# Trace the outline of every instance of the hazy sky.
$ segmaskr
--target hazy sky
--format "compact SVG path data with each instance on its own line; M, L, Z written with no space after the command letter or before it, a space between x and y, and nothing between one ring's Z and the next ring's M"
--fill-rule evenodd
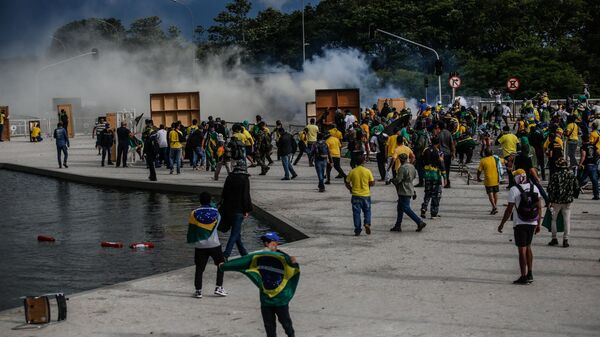
M190 38L192 29L189 13L185 7L170 0L0 0L0 58L34 55L44 51L50 44L52 39L51 34L59 27L69 22L90 17L114 17L121 20L126 27L135 19L150 16L158 16L162 19L164 27L175 25L179 27L186 38ZM195 25L202 25L207 27L213 24L212 20L218 13L224 9L229 0L177 0L190 7L194 15ZM259 11L270 6L287 11L295 10L301 8L301 0L251 0L253 6L251 16L255 15ZM315 3L319 0L309 1L305 3Z

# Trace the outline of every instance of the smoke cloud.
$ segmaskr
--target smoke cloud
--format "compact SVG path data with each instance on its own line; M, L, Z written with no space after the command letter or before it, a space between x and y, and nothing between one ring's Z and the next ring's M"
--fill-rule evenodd
M52 64L57 60L24 60L0 66L4 80L0 82L0 105L9 105L14 119L19 116L32 116L42 118L54 117L54 110L51 104L53 97L80 97L88 118L94 118L107 112L125 109L135 109L137 114L142 113L149 117L149 93L158 92L200 91L201 116L204 120L208 115L219 116L229 121L240 121L261 113L271 123L280 118L284 123L302 124L305 119L305 102L314 100L314 89L361 88L361 106L366 107L376 103L378 97L403 97L402 92L396 88L384 85L370 69L368 57L354 49L329 49L307 61L303 71L297 72L285 66L275 65L251 72L245 69L239 60L240 51L234 48L208 57L202 64L195 62L192 70L193 49L189 48L175 52L165 46L156 49L133 53L120 51L100 50L100 58L96 61L90 56L79 58L39 71L45 65Z

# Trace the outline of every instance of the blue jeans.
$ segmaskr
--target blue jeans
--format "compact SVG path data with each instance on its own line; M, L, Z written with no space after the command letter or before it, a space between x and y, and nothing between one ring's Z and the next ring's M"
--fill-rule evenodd
M248 253L243 244L241 238L241 229L242 223L244 219L244 215L241 213L234 213L232 216L232 223L230 235L223 255L227 258L230 256L233 249L234 243L237 247L238 252L242 256L247 255Z
M325 172L327 162L326 160L316 159L315 158L314 163L314 164L317 175L319 181L318 183L318 187L319 189L323 189L326 187L324 186Z
M180 149L175 149L171 148L170 150L170 154L169 159L171 173L173 172L174 164L175 164L177 174L181 173L180 172L181 164L181 155L182 151L180 147Z
M361 233L362 229L361 220L361 210L363 215L364 224L371 224L371 198L369 197L352 196L351 200L353 216L353 220L355 229L355 233L357 234Z
M193 151L193 155L192 166L194 167L198 166L202 166L205 160L205 153L203 148L199 146L198 147L194 147L192 153ZM200 159L200 162L197 161Z
M170 168L169 152L169 148L167 147L162 147L164 148L160 148L159 157L159 161L163 162L166 167L167 165L167 168Z
M598 166L595 164L587 164L585 167L583 174L580 181L580 186L584 185L588 177L590 178L592 184L593 190L593 194L594 198L599 196L598 175Z
M67 164L68 154L68 150L67 145L58 146L57 144L57 157L59 166L62 166L63 163ZM64 154L64 159L62 162L61 159L61 154Z
M285 179L290 177L290 173L294 176L296 176L296 173L293 167L292 162L292 154L286 154L288 155L281 156L282 163L284 171L284 175Z
M417 216L411 208L410 205L411 200L411 196L398 196L397 209L397 218L395 226L400 227L402 223L404 213L406 213L416 224L420 224L422 221L419 216Z

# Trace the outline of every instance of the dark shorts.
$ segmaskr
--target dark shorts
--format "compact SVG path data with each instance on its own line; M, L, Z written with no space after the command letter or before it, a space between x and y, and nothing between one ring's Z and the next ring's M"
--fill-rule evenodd
M494 193L498 193L499 191L499 186L497 185L495 186L485 186L486 192L487 194Z
M526 247L531 245L532 240L536 226L537 225L518 225L514 227L514 231L515 245L518 247Z
M245 146L246 150L246 154L248 155L252 155L253 153L253 146L251 145L247 145Z
M210 256L213 260L214 264L218 266L220 263L225 262L224 257L221 246L210 248L195 248L195 255L194 259L196 264L200 264L201 259L206 259Z

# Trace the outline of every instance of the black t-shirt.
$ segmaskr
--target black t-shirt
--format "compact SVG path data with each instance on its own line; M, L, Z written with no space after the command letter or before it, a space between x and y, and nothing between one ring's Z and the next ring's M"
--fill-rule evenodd
M526 172L529 173L530 169L533 167L531 158L529 156L523 155L519 155L515 157L514 166L515 169L522 169Z
M584 161L584 165L589 165L596 164L598 157L596 153L596 146L593 144L586 144L582 146L581 151L586 153L586 157Z

